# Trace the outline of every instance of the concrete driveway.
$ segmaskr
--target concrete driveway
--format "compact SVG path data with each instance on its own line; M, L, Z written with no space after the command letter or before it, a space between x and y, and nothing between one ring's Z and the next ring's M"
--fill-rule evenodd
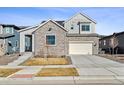
M89 84L87 83L92 84L124 84L124 64L113 61L105 58L93 55L92 56L90 55L73 55L71 56L72 62L76 67L77 68L80 75L77 80L74 81L78 83L79 84Z
M9 77L7 78L0 78L0 84L62 84L82 84L124 84L124 64L113 61L102 57L92 55L71 55L72 64L68 65L59 65L37 66L25 66L23 67L24 69L14 74L14 76L23 75L32 74L32 75L38 72L41 68L56 67L75 67L77 70L79 74L79 76L69 76L51 77L40 77L22 78ZM10 66L13 67L21 67L19 66ZM9 65L8 67L10 67Z

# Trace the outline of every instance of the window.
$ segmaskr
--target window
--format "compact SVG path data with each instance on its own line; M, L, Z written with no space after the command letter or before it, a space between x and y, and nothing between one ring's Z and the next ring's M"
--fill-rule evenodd
M81 30L84 31L90 31L90 25L82 25L82 26Z
M106 45L106 40L104 40L103 43L103 45Z
M13 31L13 28L11 27L5 27L5 33L11 33L12 35Z
M55 45L55 35L46 35L46 44L49 45Z
M5 33L9 33L9 28L7 26L5 29Z

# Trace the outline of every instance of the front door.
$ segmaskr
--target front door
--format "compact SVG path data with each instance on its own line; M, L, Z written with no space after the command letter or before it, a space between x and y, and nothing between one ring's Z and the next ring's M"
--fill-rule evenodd
M25 52L32 52L32 35L25 35Z

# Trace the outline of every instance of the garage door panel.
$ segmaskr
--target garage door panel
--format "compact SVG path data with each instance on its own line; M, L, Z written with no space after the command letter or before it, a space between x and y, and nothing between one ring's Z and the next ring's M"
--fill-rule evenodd
M69 43L69 54L92 54L92 43Z

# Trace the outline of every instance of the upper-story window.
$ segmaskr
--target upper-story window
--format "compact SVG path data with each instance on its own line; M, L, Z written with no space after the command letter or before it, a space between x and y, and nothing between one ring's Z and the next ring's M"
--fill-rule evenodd
M106 45L106 40L103 40L103 45Z
M46 35L46 44L49 45L55 45L55 35Z
M90 31L90 24L82 24L81 27L81 31Z
M8 33L11 34L13 33L13 27L5 27L4 30L7 35Z

